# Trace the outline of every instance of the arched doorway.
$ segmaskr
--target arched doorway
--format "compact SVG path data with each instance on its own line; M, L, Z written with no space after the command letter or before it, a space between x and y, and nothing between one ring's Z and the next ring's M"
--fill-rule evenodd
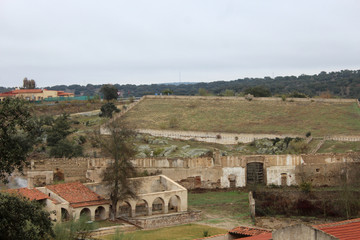
M164 200L162 198L158 197L153 201L152 208L152 214L160 214L164 212Z
M168 208L168 212L176 212L180 211L180 201L181 203L179 196L175 195L173 196L169 199Z
M127 202L122 202L119 207L118 212L118 216L121 217L131 217L131 205Z
M135 210L135 216L146 216L148 213L148 205L146 201L145 200L141 200L137 202Z
M70 219L70 215L68 211L66 210L68 209L62 208L61 209L61 220L62 222L69 221Z
M253 184L262 183L264 182L264 178L263 163L259 162L252 162L247 164L247 184Z
M106 218L106 211L104 207L100 206L95 210L95 220L105 220Z
M91 219L91 212L89 208L85 208L83 209L82 209L80 213L80 217L84 217L88 219Z

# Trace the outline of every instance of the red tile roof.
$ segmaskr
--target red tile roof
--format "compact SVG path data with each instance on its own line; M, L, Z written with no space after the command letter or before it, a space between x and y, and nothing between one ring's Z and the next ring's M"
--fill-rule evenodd
M57 95L60 96L70 96L74 94L72 93L67 93L62 91L58 91Z
M49 199L49 197L47 195L36 189L21 188L17 189L8 189L3 191L6 192L10 194L14 194L23 196L29 199L30 200L38 200Z
M235 234L249 236L253 236L258 235L264 233L270 233L271 231L263 229L247 227L239 226L229 231L230 234Z
M106 204L109 202L102 197L89 189L81 183L79 182L74 182L72 183L68 183L53 185L48 185L45 187L52 191L58 195L62 198L69 202L71 206L75 208L79 207Z
M344 240L356 239L360 239L360 218L356 218L358 219L355 219L343 221L332 223L318 225L314 225L313 227L318 229L331 235L339 239Z
M0 93L0 97L5 97L13 96L17 95L10 92L6 92L4 93Z
M19 89L11 91L11 93L15 94L28 93L41 93L44 91L41 89Z
M261 233L261 234L248 237L235 239L236 240L271 240L272 238L272 233L270 232L268 233Z

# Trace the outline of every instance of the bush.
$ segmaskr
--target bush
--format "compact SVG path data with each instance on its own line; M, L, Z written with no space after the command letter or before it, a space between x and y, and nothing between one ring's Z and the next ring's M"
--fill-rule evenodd
M179 126L179 121L177 117L175 116L174 116L170 118L169 123L169 127L171 128L175 128Z
M107 117L111 118L114 111L115 113L120 112L120 110L113 104L115 103L109 102L101 106L101 111L99 115L101 117Z
M54 228L55 236L55 240L68 240L85 239L89 239L92 230L96 229L96 225L94 222L90 222L87 216L82 216L76 221L72 220L68 222L56 224Z
M311 136L311 132L310 131L306 133L306 136L307 138Z
M311 182L305 182L301 183L299 187L300 187L300 190L306 193L308 193L312 191L312 186Z

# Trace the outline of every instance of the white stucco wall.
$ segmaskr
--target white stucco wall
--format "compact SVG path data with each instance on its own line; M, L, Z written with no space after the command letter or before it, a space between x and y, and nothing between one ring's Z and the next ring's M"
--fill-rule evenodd
M288 186L298 184L296 183L295 174L295 170L296 166L270 166L272 167L267 167L266 171L267 181L267 185L273 184L277 185L281 185L281 174L283 173L287 173L287 184Z
M233 174L234 175L236 176L236 187L245 187L246 185L245 172L245 168L241 167L232 167L230 168L223 168L222 171L221 183L221 187L226 188L230 187L230 183L228 179L229 175Z

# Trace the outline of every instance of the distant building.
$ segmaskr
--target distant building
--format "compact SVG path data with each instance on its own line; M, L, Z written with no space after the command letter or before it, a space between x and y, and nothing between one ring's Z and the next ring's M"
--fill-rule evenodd
M74 93L67 93L63 91L59 91L43 89L15 89L15 90L3 93L0 93L0 101L4 101L2 100L7 97L11 97L22 98L31 101L40 101L48 98L63 97L74 97Z

